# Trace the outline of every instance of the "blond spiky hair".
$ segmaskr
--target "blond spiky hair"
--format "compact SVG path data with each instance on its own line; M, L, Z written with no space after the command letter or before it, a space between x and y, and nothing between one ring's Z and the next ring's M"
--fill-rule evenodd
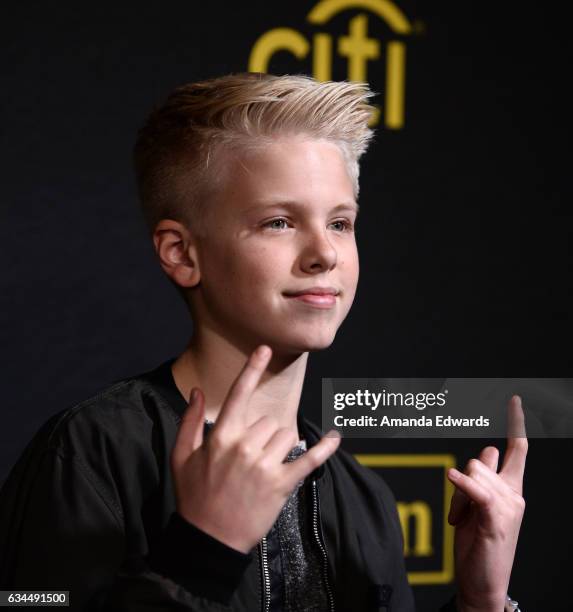
M345 159L356 197L359 191L359 159L367 149L374 133L367 125L375 109L367 100L376 94L364 83L341 81L320 82L306 75L289 75L279 76L261 73L236 73L182 86L174 90L163 104L154 110L138 134L134 155L137 181L143 212L150 230L154 229L160 219L169 218L181 221L200 233L204 230L204 220L208 211L205 203L225 178L224 168L219 163L218 150L244 151L266 146L282 135L307 135L312 138L325 139L338 145Z

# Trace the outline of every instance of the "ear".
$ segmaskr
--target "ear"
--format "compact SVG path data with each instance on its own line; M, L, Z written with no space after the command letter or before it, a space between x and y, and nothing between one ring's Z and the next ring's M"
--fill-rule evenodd
M200 277L197 244L196 240L188 228L178 221L167 219L162 219L155 228L153 235L153 240L156 252L159 257L161 267L174 283L182 287L192 287L198 284Z

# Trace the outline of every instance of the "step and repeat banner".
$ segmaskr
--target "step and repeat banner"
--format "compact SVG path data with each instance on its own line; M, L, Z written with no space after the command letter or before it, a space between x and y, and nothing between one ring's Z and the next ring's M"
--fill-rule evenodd
M410 0L292 0L288 2L142 3L23 2L5 9L2 64L2 206L3 289L0 299L3 401L0 434L0 480L4 479L31 436L47 418L114 380L148 370L184 349L192 328L186 310L157 263L138 208L130 156L136 133L150 109L179 84L241 71L312 75L317 79L367 81L376 93L375 138L361 165L360 215L356 227L362 271L355 303L330 349L311 355L302 401L304 414L319 425L332 418L382 417L381 410L357 409L356 389L380 390L379 381L412 381L435 395L463 380L462 405L482 397L463 417L484 418L491 380L536 389L525 489L527 505L510 591L526 610L550 610L567 597L571 544L566 498L572 463L571 376L571 185L569 179L569 27L558 3L415 2ZM401 422L388 435L367 434L367 426L344 422L344 447L388 482L396 497L404 535L407 567L420 612L435 610L453 590L453 531L446 521L452 490L446 469L463 466L489 442L504 451L506 428L477 430L469 421L436 435L410 422ZM400 417L419 420L433 412L410 406ZM332 392L337 392L343 408L334 408ZM549 404L558 412L544 421Z

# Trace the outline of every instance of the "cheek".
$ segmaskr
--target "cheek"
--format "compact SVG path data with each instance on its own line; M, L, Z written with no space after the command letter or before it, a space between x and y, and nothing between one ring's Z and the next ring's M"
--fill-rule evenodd
M284 269L278 253L269 248L255 248L246 252L234 253L226 257L226 267L229 272L229 282L242 294L252 294L253 290L279 286Z
M359 262L358 253L356 247L349 247L343 255L340 261L340 266L343 270L346 277L350 280L355 278L357 282L359 271Z

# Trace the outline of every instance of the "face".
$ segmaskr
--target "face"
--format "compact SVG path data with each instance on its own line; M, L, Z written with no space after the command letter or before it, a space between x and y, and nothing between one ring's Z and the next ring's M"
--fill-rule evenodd
M220 334L247 347L266 343L277 353L294 354L328 347L332 342L354 299L359 273L358 256L354 230L357 211L352 184L340 148L331 142L295 136L284 136L263 150L246 154L225 153L226 181L211 202L206 236L199 243L199 267L201 274L198 290L197 313L200 324L206 323Z

